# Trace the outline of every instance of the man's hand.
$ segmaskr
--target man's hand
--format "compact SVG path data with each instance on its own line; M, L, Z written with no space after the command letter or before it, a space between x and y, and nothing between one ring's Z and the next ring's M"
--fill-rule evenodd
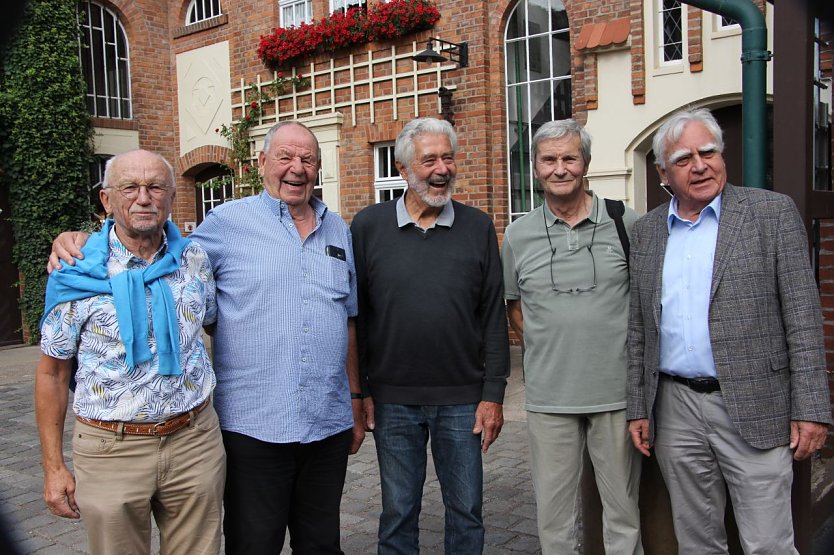
M649 419L639 419L635 420L629 421L628 426L629 433L635 448L639 450L645 456L650 457L650 450L651 446L649 442Z
M83 255L80 250L89 238L89 234L77 231L75 232L64 232L58 235L53 242L48 264L46 272L50 273L54 270L61 268L61 260L71 266L75 264L74 258L83 259Z
M375 425L375 409L374 405L373 398L368 396L363 399L363 407L364 427L365 431L370 432L374 431Z
M363 406L362 400L356 399L352 399L351 402L354 422L352 432L352 440L350 450L350 455L357 453L363 442L365 437Z
M472 433L478 435L482 435L481 441L483 453L487 453L490 446L497 438L503 426L504 421L503 414L503 408L501 404L487 401L483 401L478 404L475 415L475 424Z
M44 471L44 499L50 512L60 517L76 519L80 518L80 514L75 499L75 480L73 476L65 466L56 471Z
M791 426L790 449L794 450L794 459L798 461L806 459L824 445L827 434L827 425L821 423L806 421L792 421Z

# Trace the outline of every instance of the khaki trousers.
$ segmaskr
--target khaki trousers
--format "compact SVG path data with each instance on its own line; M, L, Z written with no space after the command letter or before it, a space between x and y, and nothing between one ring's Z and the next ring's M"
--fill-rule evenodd
M537 506L537 519L539 536L543 555L565 555L577 552L576 521L579 513L578 494L584 449L586 445L593 465L603 509L603 542L607 555L641 555L643 551L640 535L640 520L638 504L639 485L642 455L634 448L628 434L624 410L607 412L580 414L556 414L527 412L532 477Z
M221 533L221 510L226 468L225 455L216 412L211 404L200 413L191 425L165 437L123 435L120 439L115 433L98 429L76 421L73 437L73 460L76 479L76 500L88 534L89 550L92 555L144 555L150 553L151 525L149 516L153 515L160 532L160 554L219 554Z
M730 493L743 551L747 554L795 554L791 507L792 453L786 446L763 450L753 448L739 435L726 410L721 392L697 393L686 386L668 379L660 379L656 407L655 454L670 495L674 527L681 555L725 555L728 551L724 519L727 488Z

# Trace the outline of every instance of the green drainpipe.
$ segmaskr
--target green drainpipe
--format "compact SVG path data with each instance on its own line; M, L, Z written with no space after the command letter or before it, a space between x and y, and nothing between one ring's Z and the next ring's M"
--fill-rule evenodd
M766 172L767 145L766 110L766 64L771 58L771 54L767 49L767 30L764 15L751 0L682 0L683 3L731 18L739 23L742 29L742 80L743 186L767 189Z

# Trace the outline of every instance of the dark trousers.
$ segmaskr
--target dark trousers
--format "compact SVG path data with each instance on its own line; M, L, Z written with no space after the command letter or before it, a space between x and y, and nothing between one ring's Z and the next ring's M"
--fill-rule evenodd
M339 512L352 433L348 430L317 442L280 444L264 442L242 434L223 431L223 439L227 455L227 473L224 500L225 513L224 520L225 548L228 555L278 554L283 548L287 527L290 533L290 545L295 555L341 553Z

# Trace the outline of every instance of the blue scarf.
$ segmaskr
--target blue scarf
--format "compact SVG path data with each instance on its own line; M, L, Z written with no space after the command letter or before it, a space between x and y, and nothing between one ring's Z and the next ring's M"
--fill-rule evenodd
M169 284L161 278L179 270L181 254L191 240L181 236L176 225L166 220L164 228L167 239L167 250L164 256L144 269L127 270L113 277L108 277L109 237L114 220L107 219L101 231L91 236L82 249L85 258L76 261L74 267L64 264L62 268L52 272L47 283L44 318L59 303L87 298L99 294L112 294L114 301L120 336L126 351L126 363L131 368L152 358L149 346L145 285L150 288L154 331L159 359L159 374L164 375L182 375L182 370L179 363L179 330L174 299Z

